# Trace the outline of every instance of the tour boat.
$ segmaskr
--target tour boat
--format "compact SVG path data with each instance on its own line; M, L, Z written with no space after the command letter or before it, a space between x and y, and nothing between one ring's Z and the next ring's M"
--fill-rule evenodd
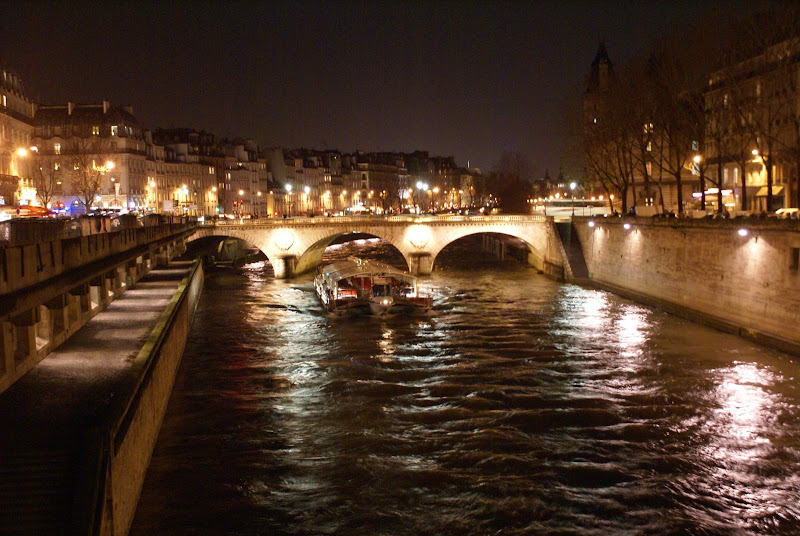
M314 282L315 291L326 311L338 314L347 313L381 315L389 313L402 313L425 312L431 309L433 299L429 296L419 296L416 277L380 262L349 257L347 260L336 262L320 268Z

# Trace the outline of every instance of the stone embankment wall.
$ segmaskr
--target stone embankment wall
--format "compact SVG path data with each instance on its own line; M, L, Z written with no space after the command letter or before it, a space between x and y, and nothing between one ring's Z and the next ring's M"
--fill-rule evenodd
M710 324L773 344L794 352L800 349L800 222L788 220L687 220L640 218L576 218L574 222L591 280L614 290Z
M127 534L133 520L145 476L172 389L204 280L204 273L201 261L196 261L188 276L182 281L178 290L156 325L134 363L134 373L137 378L135 388L112 408L96 442L99 462L93 495L96 499L90 509L90 533L96 535Z

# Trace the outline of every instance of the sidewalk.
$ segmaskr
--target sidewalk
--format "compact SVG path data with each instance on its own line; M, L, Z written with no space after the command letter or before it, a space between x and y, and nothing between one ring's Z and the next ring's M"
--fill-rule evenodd
M168 266L154 269L123 294L0 396L0 530L0 534L61 534L67 532L73 503L72 491L82 463L82 443L85 432L99 422L111 402L134 383L130 366L190 267L192 262L173 261Z

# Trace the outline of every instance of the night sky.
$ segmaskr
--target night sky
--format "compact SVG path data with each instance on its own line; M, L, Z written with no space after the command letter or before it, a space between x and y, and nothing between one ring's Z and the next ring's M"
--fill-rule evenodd
M538 174L558 172L565 146L565 118L576 115L582 83L602 37L615 64L633 58L656 37L704 17L696 2L385 2L199 2L195 3L91 2L82 3L5 1L0 12L0 62L23 77L29 96L40 103L97 102L105 98L117 104L131 104L144 127L188 127L209 130L221 136L255 138L264 146L333 148L343 151L429 151L434 155L455 156L457 163L490 170L504 150L527 154ZM705 2L703 10L731 4Z

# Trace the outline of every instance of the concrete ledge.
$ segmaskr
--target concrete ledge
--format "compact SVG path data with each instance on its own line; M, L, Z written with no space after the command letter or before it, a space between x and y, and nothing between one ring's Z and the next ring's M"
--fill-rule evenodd
M85 487L86 501L77 506L76 518L86 520L81 532L93 535L127 534L133 519L144 479L172 389L199 296L203 285L204 274L201 260L197 260L180 285L141 348L131 367L131 389L112 403L94 434L94 477L88 478Z
M800 356L800 342L793 341L748 327L739 325L730 321L658 298L633 291L594 279L572 279L568 282L599 290L604 290L633 301L657 308L674 315L721 331L738 335L762 345L771 347L793 355Z

